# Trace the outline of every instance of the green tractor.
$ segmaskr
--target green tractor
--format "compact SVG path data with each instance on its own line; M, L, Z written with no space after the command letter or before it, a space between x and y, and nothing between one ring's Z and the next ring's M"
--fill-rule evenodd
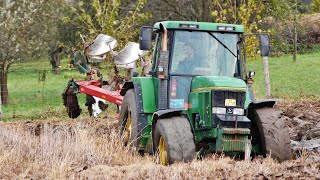
M119 118L120 134L125 145L131 146L141 153L158 153L159 162L164 165L182 161L187 162L192 160L198 156L205 155L209 153L223 153L227 155L247 158L260 155L265 156L269 154L280 161L291 159L292 154L288 130L280 110L274 107L276 100L272 99L264 100L255 100L251 89L252 79L254 72L245 73L244 27L240 25L202 22L176 21L157 22L153 27L142 27L140 35L140 50L150 50L153 38L155 40L151 70L148 76L140 77L133 77L130 82L125 83L120 93L123 97ZM264 57L269 55L269 35L260 35L260 50Z

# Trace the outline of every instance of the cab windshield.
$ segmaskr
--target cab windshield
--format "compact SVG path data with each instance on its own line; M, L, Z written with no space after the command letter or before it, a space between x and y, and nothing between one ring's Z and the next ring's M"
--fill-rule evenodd
M189 31L175 31L174 34L172 58L171 62L170 73L172 75L188 75L195 76L199 75L204 76L223 76L234 77L237 72L238 74L237 59L237 50L238 34L211 32Z

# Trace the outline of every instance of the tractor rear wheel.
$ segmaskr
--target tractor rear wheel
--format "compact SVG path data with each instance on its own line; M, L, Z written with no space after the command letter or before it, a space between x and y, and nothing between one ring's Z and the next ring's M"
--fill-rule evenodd
M282 161L291 159L292 153L289 132L287 125L286 127L285 118L281 115L282 111L277 108L270 108L266 107L264 108L254 109L250 111L249 119L251 117L252 125L251 129L252 141L253 144L258 143L262 148L262 152L264 156L271 154L271 156L281 162Z
M124 145L130 145L136 148L138 148L138 146L140 142L141 137L138 133L138 117L137 110L135 93L133 89L129 89L126 93L124 97L120 112L118 126L119 124L120 132L120 136L122 140Z
M177 117L174 117L166 119L162 119L158 120L157 124L156 124L153 136L154 149L157 153L159 158L159 163L163 165L169 165L175 162L182 162L180 161L187 162L193 160L195 156L195 147L193 133L192 133L189 121L185 118L181 116Z
M69 117L74 119L78 117L81 113L81 110L78 103L77 95L75 94L72 86L68 86L70 87L67 87L62 95L63 97L64 104L67 110L67 112Z

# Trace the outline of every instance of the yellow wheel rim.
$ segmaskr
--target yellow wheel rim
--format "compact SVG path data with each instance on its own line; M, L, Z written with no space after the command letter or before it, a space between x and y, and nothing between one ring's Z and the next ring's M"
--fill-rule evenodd
M131 131L132 117L130 110L128 113L128 118L126 122L125 129L124 138L126 146L129 142L131 134Z
M167 154L165 142L162 136L161 135L159 142L159 148L158 146L159 150L159 154L160 164L165 165L169 164L168 163Z

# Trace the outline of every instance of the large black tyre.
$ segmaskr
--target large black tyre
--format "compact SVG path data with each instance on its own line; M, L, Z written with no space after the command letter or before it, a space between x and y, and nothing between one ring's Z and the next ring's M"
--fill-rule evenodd
M287 128L285 120L280 109L272 107L274 108L264 107L266 108L251 109L249 112L249 117L252 122L251 130L252 140L252 145L259 144L262 148L262 152L264 156L271 154L271 157L276 159L281 162L285 160L288 160L292 158L292 152L289 133L288 126Z
M74 119L78 117L81 113L81 110L78 103L77 95L75 94L72 86L68 87L67 88L62 95L63 95L63 99L65 107L66 107L67 111L69 117Z
M161 119L157 121L154 132L153 133L153 137L154 151L158 153L159 157L160 164L165 165L169 165L175 162L188 162L194 159L195 155L195 146L194 139L190 124L187 118L180 116L174 117L165 119Z
M138 148L138 146L140 142L141 136L142 135L138 133L138 120L137 107L135 93L133 89L129 89L126 93L124 97L123 102L121 105L121 107L118 124L120 129L120 136L125 146L126 145L130 145L136 148Z

